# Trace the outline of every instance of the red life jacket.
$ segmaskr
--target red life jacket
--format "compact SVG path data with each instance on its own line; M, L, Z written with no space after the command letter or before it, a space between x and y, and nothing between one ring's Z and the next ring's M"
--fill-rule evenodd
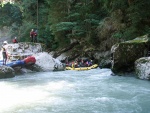
M31 31L30 34L30 36L34 36L34 31Z
M34 36L37 36L37 34L38 33L34 32Z
M17 43L17 40L15 39L13 39L13 43Z

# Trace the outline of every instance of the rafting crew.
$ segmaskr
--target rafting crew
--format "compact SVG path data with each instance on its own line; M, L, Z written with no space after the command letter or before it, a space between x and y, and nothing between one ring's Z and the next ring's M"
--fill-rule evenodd
M66 65L73 68L84 67L89 67L93 65L92 61L93 62L94 61L87 59L76 59L76 60L71 62L67 62L67 64Z

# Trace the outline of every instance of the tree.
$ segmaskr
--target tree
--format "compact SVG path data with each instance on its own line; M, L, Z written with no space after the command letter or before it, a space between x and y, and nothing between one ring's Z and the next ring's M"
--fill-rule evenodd
M0 15L1 13L0 20L0 25L1 27L5 26L9 26L9 27L13 25L14 24L18 26L21 26L22 22L22 13L20 9L20 8L13 4L10 4L9 2L6 4L4 4L4 7L1 3L0 6Z

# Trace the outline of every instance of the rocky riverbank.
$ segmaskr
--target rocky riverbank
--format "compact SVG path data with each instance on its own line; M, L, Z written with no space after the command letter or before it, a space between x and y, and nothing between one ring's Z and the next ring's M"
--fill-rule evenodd
M0 69L0 78L7 78L14 77L16 73L17 74L21 74L31 72L49 71L57 70L55 68L54 68L57 64L57 68L58 72L60 70L64 70L65 68L63 64L58 60L54 58L48 53L43 51L42 45L39 43L34 43L26 42L24 43L8 44L3 47L5 47L8 54L8 58L7 63L6 65L12 62L13 62L25 59L26 57L31 56L35 57L36 61L34 65L18 65L20 64L13 66L4 66L1 62ZM0 50L0 60L2 60L2 54Z
M9 58L21 59L19 58L24 58L31 55L35 57L37 61L36 61L35 65L30 66L22 67L18 70L18 68L14 69L10 67L5 69L5 71L2 70L6 67L1 65L0 70L0 74L2 78L7 78L8 76L6 75L12 75L9 77L14 77L14 72L21 72L22 73L38 71L51 71L55 70L56 65L57 66L57 70L65 70L65 66L62 64L65 63L66 59L70 62L75 60L77 58L81 58L83 57L88 58L93 60L93 62L99 64L100 69L101 68L110 68L114 73L114 74L130 72L135 72L137 77L141 79L150 79L150 73L148 69L149 69L150 61L148 56L148 52L150 49L150 37L147 35L143 35L145 36L138 37L133 40L128 41L115 44L110 50L103 51L99 51L99 50L89 46L83 51L79 51L80 49L76 47L79 46L79 42L75 42L71 44L66 48L48 53L49 52L44 52L41 44L37 43L33 44L34 43L27 43L9 44L7 45L8 49L8 51L11 51L11 55L14 56ZM13 46L13 49L9 49L12 48ZM2 76L5 75L7 76Z
M69 61L71 61L77 58L84 57L90 58L91 59L95 62L98 63L100 68L109 68L117 75L122 75L125 73L131 73L135 72L137 77L141 79L150 79L150 72L148 71L149 65L149 60L148 53L150 49L150 38L148 35L144 35L136 38L133 40L117 43L116 44L112 46L111 50L103 51L99 51L99 50L94 48L92 49L87 47L86 51L81 51L80 50L81 54L78 52L77 51L75 52L76 47L72 47L70 50L64 51L66 49L63 49L63 51L56 52L51 55L53 55L60 60L64 62L67 57ZM59 54L57 57L56 53L60 53ZM145 58L142 58L143 57Z

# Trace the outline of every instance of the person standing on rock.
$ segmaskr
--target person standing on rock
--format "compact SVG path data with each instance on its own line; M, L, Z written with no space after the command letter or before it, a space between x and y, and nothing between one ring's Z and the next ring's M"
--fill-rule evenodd
M8 42L6 41L4 41L2 46L4 46L8 44Z
M35 41L34 40L34 29L32 29L30 33L31 42Z
M34 32L34 43L37 43L37 37L38 33L36 29Z
M18 43L17 38L16 36L12 41L14 43Z
M2 46L2 51L3 61L3 65L6 65L7 57L6 49L3 47Z

